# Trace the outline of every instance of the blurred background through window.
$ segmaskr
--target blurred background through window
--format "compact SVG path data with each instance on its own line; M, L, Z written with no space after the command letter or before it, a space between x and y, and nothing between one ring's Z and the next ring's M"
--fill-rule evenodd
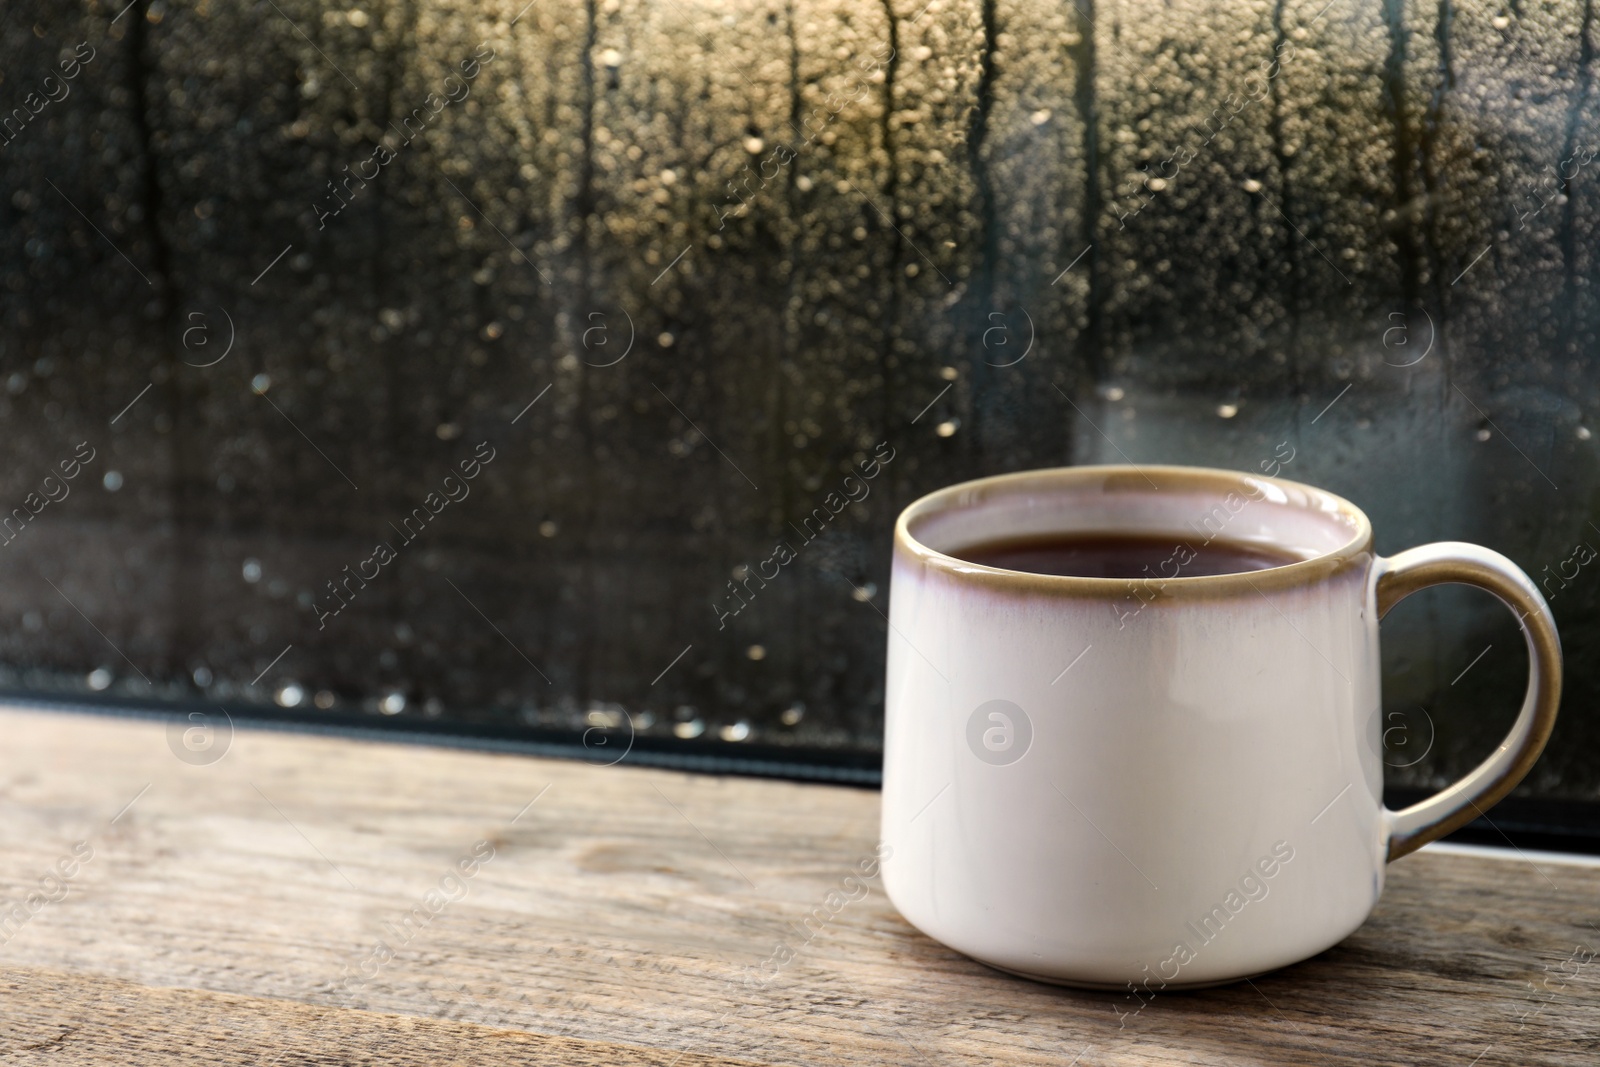
M982 0L360 0L356 3L21 0L0 17L0 396L9 459L0 475L0 687L12 693L574 738L592 730L870 769L880 747L889 532L899 508L928 490L974 476L1064 463L1182 462L1278 473L1344 494L1372 516L1381 553L1440 538L1476 541L1510 555L1546 589L1566 641L1567 695L1555 738L1522 793L1592 799L1600 787L1597 640L1596 243L1600 174L1592 3ZM1458 777L1497 744L1521 697L1526 657L1512 621L1482 594L1446 588L1408 599L1384 624L1386 774L1423 788Z

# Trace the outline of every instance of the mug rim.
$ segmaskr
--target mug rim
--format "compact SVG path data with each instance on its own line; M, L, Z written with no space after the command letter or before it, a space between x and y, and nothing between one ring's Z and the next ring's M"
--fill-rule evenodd
M975 580L1004 591L1093 596L1123 593L1132 588L1205 594L1245 593L1312 583L1354 566L1363 565L1372 557L1372 526L1363 511L1345 498L1306 483L1244 471L1185 465L1105 464L1040 468L983 477L945 486L913 501L901 511L894 528L895 550L953 579ZM1045 574L983 565L932 548L910 533L911 524L930 515L959 508L962 496L1000 491L1034 482L1048 482L1053 486L1089 482L1119 475L1145 478L1160 476L1222 496L1256 484L1267 484L1320 500L1352 522L1351 538L1333 548L1294 562L1261 569L1220 574L1145 578L1119 578Z

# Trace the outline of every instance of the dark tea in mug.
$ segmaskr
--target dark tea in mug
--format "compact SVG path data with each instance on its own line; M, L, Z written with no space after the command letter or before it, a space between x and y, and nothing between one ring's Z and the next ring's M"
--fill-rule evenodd
M954 555L969 562L1002 569L1047 575L1124 579L1168 579L1181 576L1212 576L1256 571L1296 563L1306 558L1279 545L1214 538L1197 544L1159 535L1098 532L1065 532L988 540L954 551Z

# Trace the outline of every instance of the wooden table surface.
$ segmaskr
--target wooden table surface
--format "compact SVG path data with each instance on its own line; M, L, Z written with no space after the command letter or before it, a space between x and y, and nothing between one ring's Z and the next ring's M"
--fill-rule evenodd
M162 723L5 708L0 728L0 1063L340 1064L906 1064L1222 1064L1591 1065L1600 1060L1600 868L1543 858L1490 858L1425 851L1394 864L1384 898L1366 927L1322 956L1244 985L1157 997L1137 1013L1123 996L1046 987L989 970L920 935L898 916L877 885L840 905L845 879L875 848L879 802L875 792L238 729L220 760L201 766L180 761ZM769 965L779 944L795 952L786 966Z

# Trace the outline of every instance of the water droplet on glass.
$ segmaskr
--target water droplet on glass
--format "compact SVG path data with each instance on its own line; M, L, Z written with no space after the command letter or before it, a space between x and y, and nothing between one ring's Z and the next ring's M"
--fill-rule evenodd
M622 724L625 712L619 707L593 707L586 714L586 722L588 726L604 729L614 729Z
M258 583L262 575L262 567L258 560L250 558L243 561L242 572L243 579L248 583Z
M277 690L274 699L279 706L287 708L297 707L304 700L304 690L298 685L291 682L284 685Z
M397 715L404 711L407 703L406 698L403 694L397 691L391 691L382 698L379 705L379 710L386 715Z
M108 491L115 492L119 490L124 483L124 479L120 472L114 470L110 470L103 476L102 481L103 487Z
M335 694L331 691L327 690L319 690L315 696L313 702L318 709L325 710L332 708L336 700Z
M796 702L781 713L780 720L783 725L791 727L796 725L803 719L805 712L804 703Z
M704 733L705 725L701 719L693 719L686 722L679 722L673 725L673 734L680 739L691 739L699 737Z
M959 424L958 420L947 420L938 424L935 431L937 435L942 438L948 438L954 435L958 428Z
M724 725L720 728L719 735L724 742L739 742L747 740L752 732L749 723L742 720L736 723Z
M254 392L258 394L264 394L268 391L272 384L272 380L270 376L264 373L254 375L251 381L251 387Z
M854 589L852 593L853 598L859 602L867 602L871 600L875 594L877 588L874 582L866 582Z
M105 668L96 668L87 675L87 683L90 689L96 691L102 691L106 689L112 684L113 678L112 672Z
M1225 403L1218 406L1216 410L1219 417L1226 419L1230 419L1236 416L1239 410L1239 405L1232 403Z
M766 651L763 645L757 644L749 646L746 653L749 659L753 661L760 661L764 659L766 655Z

